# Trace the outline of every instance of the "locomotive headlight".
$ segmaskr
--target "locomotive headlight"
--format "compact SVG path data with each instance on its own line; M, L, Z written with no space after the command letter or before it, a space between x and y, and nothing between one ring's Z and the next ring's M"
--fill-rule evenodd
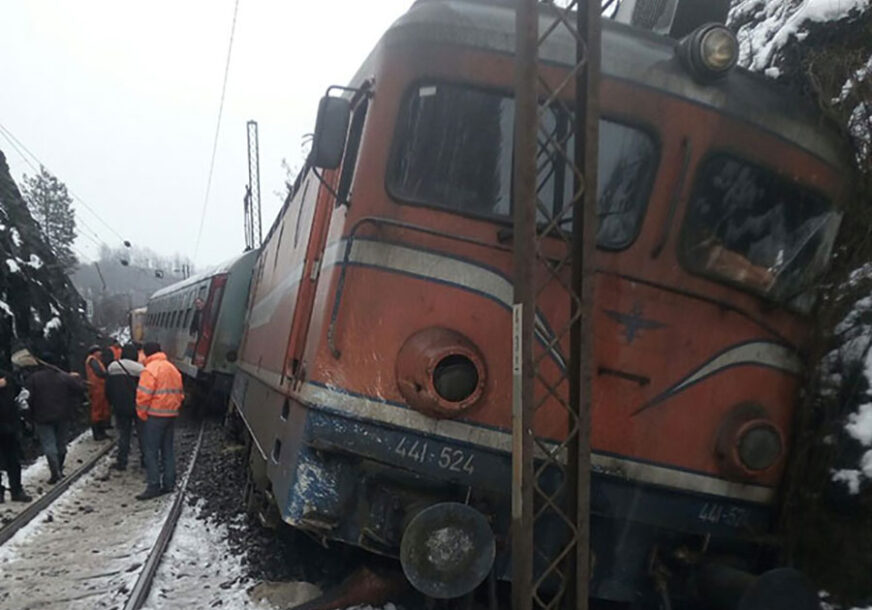
M757 472L766 470L776 463L782 452L782 445L781 436L776 428L769 422L753 422L754 425L746 426L741 433L738 441L737 452L742 464L749 470Z
M700 44L700 56L703 62L709 70L720 73L728 70L734 66L738 57L738 43L731 31L721 27L714 27L706 32L702 37Z
M454 330L437 327L431 327L416 332L406 340L397 355L396 366L397 386L409 407L436 418L457 417L477 404L483 396L487 374L483 356L472 341Z
M691 73L697 80L704 82L710 82L726 76L738 61L739 49L738 41L733 33L723 25L717 24L708 24L700 27L683 39L679 47L679 52L681 57Z
M781 430L770 418L762 406L755 403L742 403L734 407L726 414L717 433L715 453L721 470L730 477L742 480L754 478L764 474L779 463L784 453L784 442Z
M479 378L478 369L469 357L459 354L453 354L444 358L436 365L433 375L433 382L436 392L444 399L453 403L459 403L470 397L478 386Z

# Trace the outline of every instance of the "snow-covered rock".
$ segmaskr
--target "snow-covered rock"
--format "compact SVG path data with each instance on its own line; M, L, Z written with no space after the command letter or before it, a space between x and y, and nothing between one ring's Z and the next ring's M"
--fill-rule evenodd
M800 41L806 36L808 24L835 21L869 10L872 0L741 0L733 4L729 17L729 22L739 25L737 35L740 45L740 64L753 70L762 72L773 65L777 55L786 44L793 38Z
M55 256L43 239L42 232L31 216L15 183L10 176L5 157L0 151L0 223L4 228L0 233L0 307L0 368L8 368L11 354L22 345L37 353L51 352L60 360L59 364L72 368L80 367L84 359L84 349L97 338L82 312L85 308L83 301L68 278L57 264Z

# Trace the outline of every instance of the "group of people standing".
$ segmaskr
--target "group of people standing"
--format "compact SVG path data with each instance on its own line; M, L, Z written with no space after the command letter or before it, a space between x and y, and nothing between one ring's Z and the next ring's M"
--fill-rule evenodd
M106 430L113 414L119 432L117 457L111 468L122 471L127 469L131 435L134 428L139 439L141 463L146 468L146 489L136 497L141 501L174 491L176 476L174 446L174 423L184 398L184 390L180 372L167 358L158 343L148 342L140 348L131 343L115 351L94 346L86 359L86 373L88 377L91 408L91 420L93 437L99 440L106 437Z
M134 428L139 439L141 463L146 469L146 488L136 499L147 500L172 491L175 486L174 423L184 398L181 374L168 360L157 343L131 344L121 347L117 342L110 347L91 346L85 362L87 384L77 373L68 373L53 365L48 354L27 371L23 392L12 373L0 370L0 460L5 461L12 501L31 502L31 497L24 492L21 481L20 414L22 400L26 400L28 416L38 436L51 473L50 485L63 478L70 421L85 390L89 394L91 428L95 441L111 438L107 433L113 414L119 434L116 460L110 467L115 470L127 470L131 437ZM0 503L5 500L5 489L0 482Z

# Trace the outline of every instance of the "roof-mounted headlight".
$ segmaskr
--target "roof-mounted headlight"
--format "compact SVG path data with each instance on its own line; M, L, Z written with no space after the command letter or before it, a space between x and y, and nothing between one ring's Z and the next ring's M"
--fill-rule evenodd
M725 77L736 64L738 60L739 50L738 42L734 34L724 26L719 24L707 24L698 28L682 40L679 46L679 53L686 66L694 78L702 82L710 82Z

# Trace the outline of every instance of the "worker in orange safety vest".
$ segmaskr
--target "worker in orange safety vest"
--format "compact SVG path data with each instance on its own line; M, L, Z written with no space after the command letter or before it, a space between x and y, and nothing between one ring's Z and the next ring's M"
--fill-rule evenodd
M184 392L181 374L162 351L158 343L149 342L144 345L143 350L146 356L145 368L141 374L136 394L136 407L137 415L144 423L142 427L147 480L147 486L144 492L135 497L139 500L146 500L174 491L176 474L173 440L174 436L174 423L184 399Z
M94 440L104 440L109 438L106 432L111 420L110 407L105 392L106 368L101 360L101 349L98 345L94 345L89 348L85 363L86 374L90 404L90 416L92 432Z

